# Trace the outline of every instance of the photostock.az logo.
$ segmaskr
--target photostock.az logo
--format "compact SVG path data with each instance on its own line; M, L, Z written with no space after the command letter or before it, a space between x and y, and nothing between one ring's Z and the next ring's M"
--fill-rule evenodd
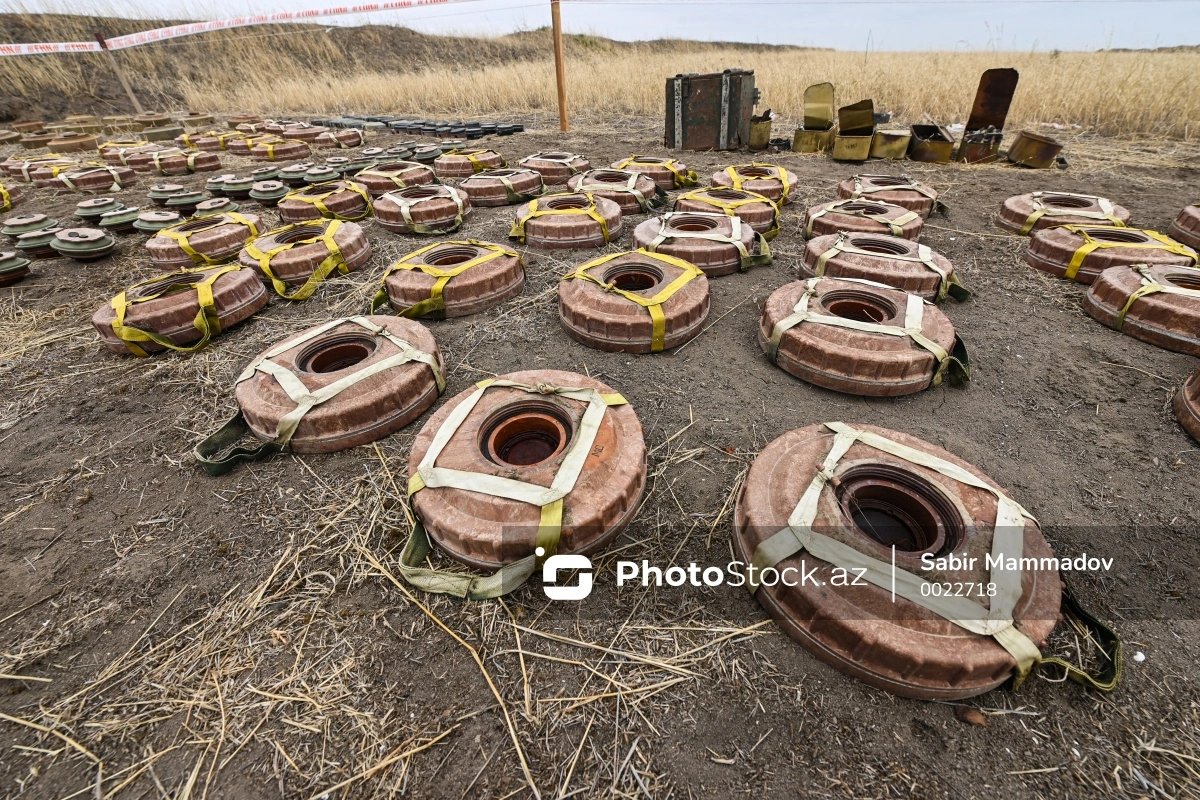
M592 563L588 557L576 554L552 555L543 563L542 576L546 596L553 600L564 600L579 601L590 595L593 586ZM580 570L578 585L557 586L557 578L559 571ZM537 557L543 556L545 551L540 547L535 550Z

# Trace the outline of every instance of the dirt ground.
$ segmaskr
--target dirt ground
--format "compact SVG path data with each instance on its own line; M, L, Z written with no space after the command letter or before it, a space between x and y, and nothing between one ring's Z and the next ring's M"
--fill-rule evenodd
M647 357L602 353L572 342L557 324L556 282L588 253L524 251L529 280L522 296L475 317L429 323L448 365L450 398L485 376L532 368L567 369L599 377L626 395L644 424L650 458L646 499L634 521L598 561L595 592L582 604L552 604L534 584L499 601L471 602L427 596L396 583L397 553L407 531L402 492L409 446L424 420L375 444L331 455L275 458L211 479L189 457L193 443L233 412L232 382L249 358L295 330L364 309L388 263L429 240L394 235L368 221L374 254L367 268L324 284L307 302L273 304L195 356L120 357L101 349L88 319L115 292L154 273L138 235L123 236L118 256L94 264L39 260L32 277L0 292L0 793L23 798L726 797L983 798L1200 797L1200 695L1195 682L1200 452L1171 416L1169 398L1198 363L1101 327L1080 311L1081 287L1034 272L1020 261L1025 241L992 226L1003 198L1039 188L1097 193L1129 207L1138 225L1164 231L1200 182L1196 146L1172 143L1150 146L1082 137L1071 139L1069 171L876 163L863 167L785 152L771 157L800 176L800 198L785 213L774 265L711 281L711 326L683 349ZM1125 676L1108 696L1040 676L1017 692L999 689L970 701L988 724L966 724L949 704L902 700L844 677L785 636L742 588L651 592L613 586L616 558L723 565L729 558L731 500L741 475L763 445L790 429L829 420L875 424L915 434L976 464L1038 517L1058 554L1114 557L1110 577L1078 576L1073 585L1087 607L1113 623L1126 642ZM797 381L768 363L755 342L759 310L768 293L796 277L804 207L832 199L835 183L855 173L906 171L942 192L950 212L931 219L922 240L951 259L975 297L942 305L971 350L972 383L890 400L839 395ZM568 149L602 165L633 153L664 155L655 120L584 123L562 135L545 118L530 120L530 132L492 143L511 161L541 149ZM459 235L505 243L512 209L480 209ZM20 209L66 218L79 198L40 190ZM704 176L748 155L689 153L682 157ZM120 199L145 206L146 177ZM227 156L226 167L243 172L251 162ZM609 251L629 247L631 224Z

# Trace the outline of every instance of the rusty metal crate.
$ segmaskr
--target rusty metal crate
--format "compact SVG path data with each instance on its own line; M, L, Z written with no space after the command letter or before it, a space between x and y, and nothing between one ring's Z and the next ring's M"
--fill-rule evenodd
M750 144L751 115L759 98L753 71L734 68L711 74L680 74L666 80L665 128L664 143L667 148L689 150L735 150Z

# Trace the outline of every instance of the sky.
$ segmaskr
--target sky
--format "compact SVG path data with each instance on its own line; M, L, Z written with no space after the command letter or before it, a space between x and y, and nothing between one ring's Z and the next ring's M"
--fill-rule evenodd
M1091 50L1105 48L1143 48L1200 44L1200 0L866 0L621 0L562 0L562 15L565 31L628 40L671 38L735 41L827 47L848 50ZM326 18L321 24L400 24L430 33L497 34L549 25L549 0L476 0L400 11ZM28 12L94 13L146 18L215 19L243 14L326 7L345 0L256 0L251 6L241 0L22 0L19 5Z

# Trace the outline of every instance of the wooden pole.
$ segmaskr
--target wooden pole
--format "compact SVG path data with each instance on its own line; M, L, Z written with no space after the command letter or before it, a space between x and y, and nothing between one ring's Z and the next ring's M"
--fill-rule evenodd
M551 0L551 5L557 90L560 122L560 130L564 132L569 131L569 122L567 102L565 65L560 8L560 0Z
M144 113L144 110L136 97L128 80L111 50L109 50L103 37L97 33L96 38L101 48L106 54L112 67L116 73L120 82L123 87L137 114L140 115Z

